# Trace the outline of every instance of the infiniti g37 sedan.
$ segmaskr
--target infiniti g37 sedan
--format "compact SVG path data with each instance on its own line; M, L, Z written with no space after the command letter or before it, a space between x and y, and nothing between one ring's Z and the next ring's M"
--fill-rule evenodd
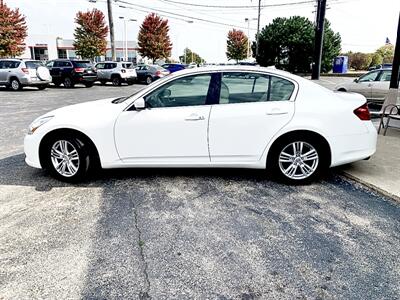
M61 180L72 181L82 180L94 167L109 168L154 167L207 167L264 168L291 183L311 180L323 169L368 158L375 153L377 134L371 121L365 97L358 94L333 92L300 77L276 69L245 66L217 67L190 69L176 72L157 81L128 97L95 101L64 107L50 112L33 121L25 138L26 163L33 167L45 169Z

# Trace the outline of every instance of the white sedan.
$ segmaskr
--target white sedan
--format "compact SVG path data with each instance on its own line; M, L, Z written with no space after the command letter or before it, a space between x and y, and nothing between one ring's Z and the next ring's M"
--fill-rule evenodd
M373 155L376 149L377 133L371 121L365 97L358 94L332 92L306 79L276 69L245 66L220 66L179 71L156 82L128 97L95 101L64 107L50 112L33 121L25 138L26 163L33 167L46 169L57 178L68 181L82 180L92 168L171 167L207 167L264 168L290 182L304 182L314 177L323 169L364 159Z

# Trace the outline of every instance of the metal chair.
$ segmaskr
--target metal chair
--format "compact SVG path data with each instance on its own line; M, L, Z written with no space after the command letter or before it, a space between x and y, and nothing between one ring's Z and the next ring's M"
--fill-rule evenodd
M390 126L390 121L393 120L399 120L400 122L400 104L399 106L393 105L390 110L388 115L386 116L387 120L385 125L384 127L385 129L383 134L385 137L388 128L390 127L394 127L396 126ZM382 119L381 122L383 122ZM397 128L399 128L399 127L395 127ZM379 134L379 129L378 132ZM382 118L383 120L383 117Z

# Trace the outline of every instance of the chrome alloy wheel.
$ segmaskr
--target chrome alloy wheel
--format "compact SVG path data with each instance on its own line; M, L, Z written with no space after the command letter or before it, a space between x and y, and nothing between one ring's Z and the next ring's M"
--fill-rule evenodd
M319 156L317 150L313 146L308 143L300 141L296 141L287 145L281 152L279 156L279 165L280 169L285 176L291 179L298 180L306 179L314 173L318 167L319 161Z
M71 177L75 175L78 171L80 162L78 153L76 148L69 142L65 140L59 140L52 145L51 152L51 160L55 170L61 175L65 177Z
M11 86L13 90L18 90L20 86L20 84L15 78L13 81L12 79Z

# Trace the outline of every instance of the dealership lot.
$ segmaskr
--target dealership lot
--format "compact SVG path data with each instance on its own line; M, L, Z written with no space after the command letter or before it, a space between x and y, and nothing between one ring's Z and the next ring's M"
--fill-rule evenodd
M64 105L105 98L129 95L143 85L116 87L111 86L73 89L51 88L44 91L29 89L18 92L0 91L0 208L0 299L51 298L125 299L130 298L151 299L333 299L394 299L400 297L399 273L400 229L400 207L398 203L337 177L334 170L318 182L305 186L288 186L275 182L261 171L251 170L182 170L138 169L103 171L90 181L75 186L56 181L43 171L27 167L24 162L22 140L29 124L34 118L48 111ZM322 78L330 88L339 78Z

